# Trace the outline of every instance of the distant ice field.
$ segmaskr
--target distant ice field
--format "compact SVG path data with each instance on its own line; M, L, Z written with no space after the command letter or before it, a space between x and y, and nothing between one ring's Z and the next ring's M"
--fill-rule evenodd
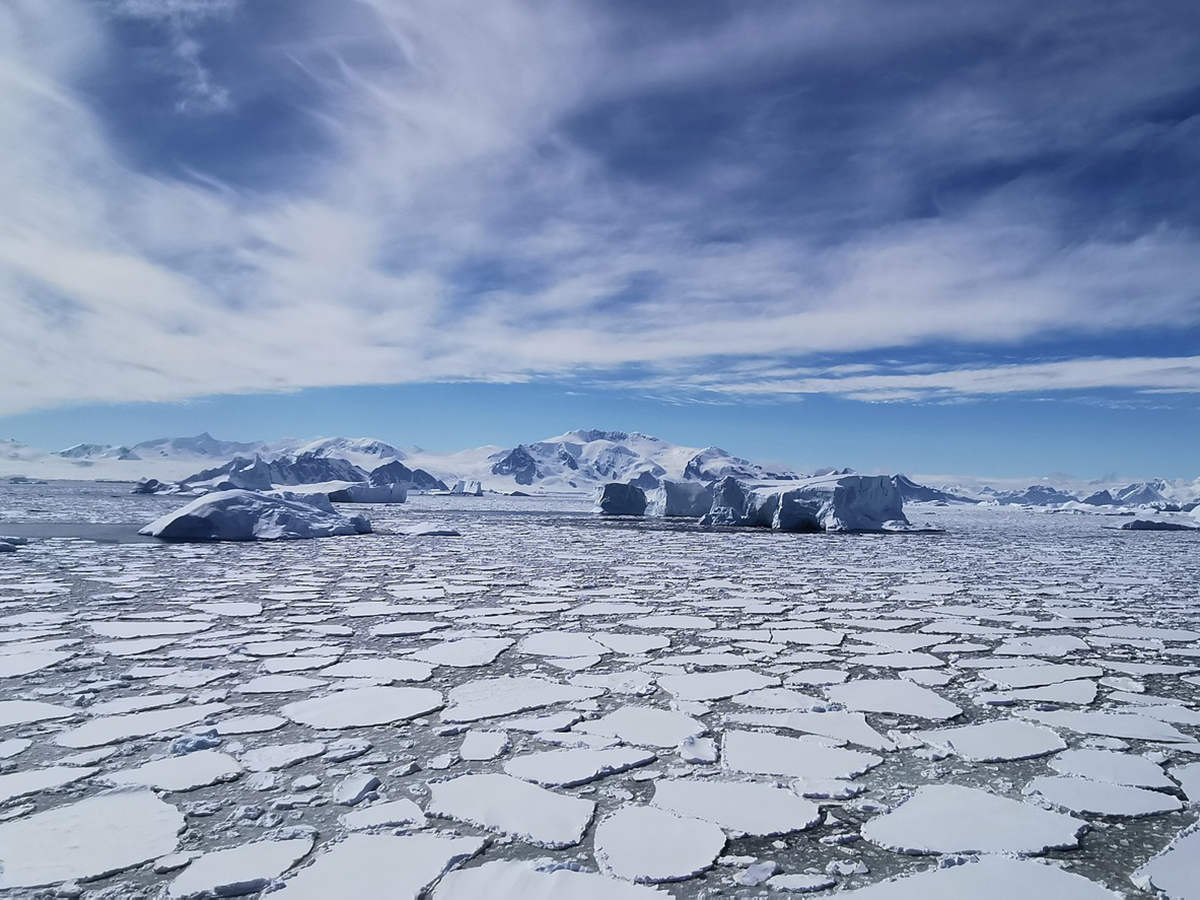
M164 544L132 538L136 528L178 506L178 498L127 495L129 485L58 481L47 485L0 485L0 530L31 541L0 559L0 893L24 900L48 888L99 900L199 896L600 898L754 896L971 897L1196 897L1200 879L1195 826L1200 795L1200 534L1103 530L1096 517L1005 508L907 507L910 520L944 529L936 534L836 535L725 531L597 518L580 497L412 497L406 505L355 506L372 519L376 534L271 544ZM452 527L459 536L406 536L406 526Z

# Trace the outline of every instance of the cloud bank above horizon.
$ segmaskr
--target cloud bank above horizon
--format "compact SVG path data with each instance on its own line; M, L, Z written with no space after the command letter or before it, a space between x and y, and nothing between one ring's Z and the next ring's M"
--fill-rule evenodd
M332 386L458 381L553 381L727 399L822 395L899 402L1088 392L1147 404L1200 390L1200 7L1188 2L1035 3L1030 0L661 3L426 0L296 0L285 7L242 0L14 0L0 9L0 198L0 416L79 403L154 401Z

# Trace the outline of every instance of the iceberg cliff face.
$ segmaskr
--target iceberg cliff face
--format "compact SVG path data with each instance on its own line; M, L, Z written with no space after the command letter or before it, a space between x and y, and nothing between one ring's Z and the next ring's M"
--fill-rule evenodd
M910 526L903 509L903 498L894 479L887 476L848 475L809 479L795 485L748 489L730 475L712 486L691 483L664 482L647 496L637 486L615 483L606 485L599 494L596 511L609 515L640 515L639 506L650 516L696 518L703 524L723 526L762 527L780 531L873 532L899 530Z
M140 534L176 541L226 541L287 540L371 533L371 524L363 517L346 517L335 511L327 497L319 493L299 495L284 492L274 496L242 490L230 490L208 494L153 522L140 530Z

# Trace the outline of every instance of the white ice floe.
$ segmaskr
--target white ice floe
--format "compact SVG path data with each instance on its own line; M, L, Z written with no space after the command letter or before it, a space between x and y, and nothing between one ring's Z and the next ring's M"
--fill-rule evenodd
M1033 758L1050 754L1066 748L1065 742L1051 729L1012 719L1003 719L984 723L940 730L918 732L916 736L931 746L948 751L964 759L975 762L995 762Z
M504 771L510 775L539 784L552 787L570 787L586 783L610 775L649 764L658 759L654 753L634 748L619 747L604 749L568 749L548 751L514 757L504 764Z
M240 761L251 772L268 772L287 768L325 753L326 745L318 741L292 744L265 746L248 750L241 754Z
M504 676L497 678L468 682L451 689L448 694L449 705L440 713L443 721L464 723L502 716L542 707L561 702L574 702L591 699L602 695L604 690L578 687L538 678L519 676Z
M510 740L507 733L503 731L471 730L465 734L458 752L461 759L469 761L485 761L497 758L505 752L510 746Z
M167 896L173 900L188 900L192 898L240 896L260 891L306 856L312 850L314 838L293 838L285 840L260 840L234 847L205 853L191 863L168 887Z
M1031 860L1021 860L985 855L977 860L947 867L940 867L845 893L846 898L857 896L862 900L1013 900L1017 898L1053 898L1057 900L1120 900L1118 895L1091 881L1053 866Z
M934 720L941 720L953 718L961 714L962 709L929 689L905 680L887 680L861 679L826 688L826 694L831 700L855 711L899 714Z
M758 709L798 711L809 711L827 706L827 702L795 690L788 688L764 688L739 695L732 698L735 705L746 706Z
M242 773L242 767L234 758L215 750L210 749L150 762L133 768L118 770L106 773L104 779L120 785L138 785L166 791L183 792L236 779Z
M1087 823L1068 815L1052 812L1033 805L1012 800L979 789L950 784L924 785L911 797L889 813L872 818L860 829L864 838L889 850L908 854L997 853L1024 855L1039 854L1052 849L1072 849L1078 846L1078 839L1087 828Z
M55 742L61 746L82 749L101 746L137 737L141 737L193 724L210 716L229 710L226 705L217 703L148 711L119 716L101 717L61 733L55 737Z
M547 631L532 634L522 639L517 647L517 651L525 654L567 658L572 657L584 657L605 655L610 652L608 648L592 639L588 634L557 631Z
M284 705L279 712L293 721L320 729L337 729L389 724L414 718L438 709L443 705L443 697L436 689L378 686L370 686L347 690L324 696Z
M243 490L230 490L207 494L156 520L140 530L140 534L176 541L228 541L287 540L371 533L370 523L362 516L346 517L337 512L323 494L270 496Z
M680 815L712 822L730 831L761 837L785 834L810 828L823 821L818 805L785 788L759 783L705 780L679 780L661 779L656 781L652 805Z
M19 652L0 656L0 678L18 677L52 667L58 663L72 658L73 654L65 651L41 650L42 651Z
M980 676L1002 688L1013 689L1020 689L1044 686L1103 675L1104 671L1100 667L1072 664L1045 664L1047 665L1009 666L987 670Z
M0 888L36 887L77 879L92 879L125 870L174 851L177 845L177 836L184 826L184 817L175 807L160 800L149 791L139 790L98 795L78 802L0 824Z
M734 723L779 728L828 737L836 740L848 742L876 750L889 751L897 749L895 743L882 735L869 725L863 713L825 711L821 712L769 713L735 713L728 716L727 721Z
M424 826L427 820L421 808L412 800L404 798L397 800L379 803L357 809L342 816L341 821L351 831L364 830L376 827L393 827L407 825Z
M1042 776L1029 781L1024 793L1039 795L1050 803L1080 813L1113 816L1145 816L1177 811L1182 808L1181 802L1173 796L1162 792L1068 776Z
M239 693L254 694L288 693L295 692L308 692L314 689L326 686L327 682L296 674L272 674L258 677L235 687L234 690Z
M1179 783L1184 794L1193 805L1200 804L1200 762L1194 762L1172 768L1171 774Z
M669 748L678 746L689 738L705 734L707 729L702 722L680 712L651 707L627 706L618 709L598 719L578 723L573 730L616 738L633 745L657 748Z
M268 714L258 714L233 717L221 720L214 727L217 733L222 736L261 733L274 730L287 724L287 720L279 716Z
M739 670L659 676L658 685L681 701L707 701L721 699L779 684L779 679L746 669Z
M431 647L412 654L409 658L434 665L442 665L460 668L478 667L491 664L503 652L514 645L514 641L509 638L468 637L459 639L443 641Z
M1150 860L1132 875L1132 883L1144 889L1153 889L1171 900L1198 900L1200 896L1200 828L1194 825L1174 838L1164 851Z
M322 670L321 677L363 679L386 684L397 682L421 682L429 679L433 671L431 666L425 663L391 658L364 658L344 661Z
M23 700L0 700L0 727L7 727L71 717L79 714L80 710L39 701Z
M669 896L656 888L631 884L597 873L577 870L549 860L535 861L519 861L497 860L472 868L459 869L446 875L439 883L433 895L433 900L532 900L650 900Z
M1057 728L1062 728L1081 733L1122 738L1179 743L1190 743L1193 739L1183 734L1172 726L1153 718L1134 714L1076 711L1057 711L1043 712L1032 711L1019 713L1023 716Z
M588 800L562 795L511 776L499 774L463 775L429 785L431 796L427 809L427 814L455 819L508 835L538 846L558 848L579 844L594 814L595 804Z
M472 837L456 838L425 834L399 836L385 835L352 834L318 856L313 863L286 880L277 896L282 900L323 900L351 896L359 900L417 900L448 870L481 852L487 841Z
M59 787L91 777L98 770L94 768L63 766L53 766L43 768L14 772L0 776L0 803L4 803L11 799L24 796Z
M726 769L737 772L814 779L851 779L872 769L883 761L881 757L866 753L821 745L811 740L750 731L726 731L723 737L722 764Z
M1070 749L1049 760L1049 766L1060 774L1085 778L1114 784L1155 789L1172 789L1175 785L1158 764L1144 756L1097 749Z
M644 806L626 806L600 822L595 831L595 855L602 868L610 874L638 883L652 883L684 880L702 872L712 866L726 843L725 834L719 826L711 822L681 817L662 809Z

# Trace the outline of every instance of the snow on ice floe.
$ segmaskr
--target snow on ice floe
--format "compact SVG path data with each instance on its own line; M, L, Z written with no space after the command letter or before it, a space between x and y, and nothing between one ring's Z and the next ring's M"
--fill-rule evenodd
M326 744L319 742L306 742L293 744L271 745L256 748L243 752L240 757L240 762L251 772L270 772L294 766L304 761L321 755L326 752Z
M1112 816L1138 816L1153 815L1176 811L1182 808L1181 802L1173 796L1161 792L1068 776L1042 776L1032 780L1025 786L1025 793L1037 795L1053 805L1079 813Z
M462 775L429 785L431 796L426 812L430 815L454 819L504 834L538 846L558 848L579 844L594 814L595 804L591 801L564 795L507 775L497 774Z
M1044 665L1010 666L987 670L980 673L982 677L1002 688L1019 689L1045 686L1090 677L1098 677L1104 674L1103 669L1095 666L1064 664L1048 664Z
M347 517L337 512L327 498L321 494L271 496L244 490L230 490L207 494L141 528L140 534L176 541L249 541L290 540L371 533L371 525L363 516Z
M97 747L182 727L199 722L215 714L227 711L229 707L221 703L206 704L134 713L126 715L101 717L59 734L55 738L55 742L61 746L78 749Z
M1084 821L977 789L958 785L926 785L892 811L869 820L861 829L864 838L886 849L909 854L994 853L1025 855L1039 854L1054 849L1073 849L1088 826Z
M1066 743L1051 729L1012 719L1005 719L979 724L939 730L918 732L916 736L931 746L945 750L967 760L977 762L991 762L1026 759L1047 755L1066 748Z
M484 839L423 834L398 836L388 835L353 834L319 854L314 862L287 879L278 895L281 900L324 900L351 895L358 900L418 900L446 872L479 853L487 843Z
M817 805L786 788L768 784L734 781L659 779L655 783L652 805L678 815L712 822L730 831L756 836L774 836L807 829L819 824L823 817Z
M681 817L662 809L644 806L626 806L600 822L595 831L595 852L597 860L606 873L637 883L658 883L684 880L711 867L726 844L726 836L720 827L710 822Z
M45 768L14 772L0 775L0 804L15 798L38 793L44 790L60 787L88 778L95 774L98 769L66 766L53 766Z
M150 762L136 767L109 772L104 775L104 779L120 785L138 785L166 791L183 792L236 779L242 773L242 766L229 755L210 749Z
M425 826L427 820L421 808L413 801L406 798L396 800L376 803L372 805L359 808L340 817L342 822L348 829L354 831L382 827L393 827L407 825Z
M465 734L458 752L461 759L469 761L486 761L494 759L506 752L510 746L510 739L507 733L503 731L478 730L472 729Z
M441 708L444 702L441 694L433 689L381 686L350 688L336 693L284 705L279 712L295 722L319 729L338 729L389 724L414 718Z
M657 748L669 748L678 746L688 739L705 734L708 730L702 722L681 712L641 706L625 706L599 718L578 723L574 729L585 733L617 738L627 743L639 746Z
M603 694L604 690L577 687L539 678L516 676L504 676L497 678L464 683L448 692L449 705L442 711L441 718L447 722L465 723L512 714L564 702L574 702L592 699Z
M834 711L816 712L770 713L733 713L726 718L731 723L789 730L821 736L862 746L879 751L891 751L896 749L896 744L871 727L864 714Z
M1073 776L1120 785L1158 789L1173 789L1176 784L1163 772L1162 767L1147 757L1134 754L1095 749L1069 749L1048 760L1050 768L1063 775Z
M188 900L192 898L240 896L260 891L310 853L315 839L309 837L280 840L260 840L225 849L205 853L191 863L168 887L167 893L169 900Z
M871 754L827 746L805 739L751 731L726 731L723 736L722 749L722 764L728 770L750 774L772 775L810 779L851 779L868 771L884 761L881 757Z
M79 710L40 701L22 700L0 700L0 727L8 727L70 717L79 714Z
M504 771L510 775L545 786L558 787L568 787L583 784L610 775L649 764L657 760L655 753L631 748L618 747L606 749L568 749L548 751L514 757L503 764Z
M1058 900L1119 900L1119 896L1094 882L1051 865L1032 860L1021 860L995 856L984 856L976 860L933 869L848 892L847 897L857 896L862 900L981 900L1013 900L1017 898L1054 898Z
M491 664L503 652L513 646L514 642L511 638L489 637L466 637L458 639L442 641L434 646L412 654L411 659L430 664L462 668L482 667Z
M125 870L174 851L185 819L175 807L157 798L148 790L97 795L78 802L0 824L0 888L34 887L78 879L92 879Z
M1150 717L1135 714L1079 711L1020 712L1025 717L1051 726L1087 734L1173 743L1190 743L1194 740L1170 725Z
M1165 850L1133 873L1132 880L1134 884L1145 889L1153 889L1171 900L1197 900L1200 896L1200 828L1194 825L1177 836Z
M476 867L459 869L448 874L438 883L432 900L478 900L485 897L489 900L648 900L670 896L656 888L632 884L593 872L582 871L550 860L532 861L512 861L498 860Z
M779 684L779 678L744 669L730 671L695 673L676 675L665 675L658 678L658 685L679 700L692 701L706 701L720 699Z
M905 680L889 680L861 679L828 687L825 692L829 699L854 711L898 714L933 720L942 720L957 717L962 713L962 709L931 690Z

